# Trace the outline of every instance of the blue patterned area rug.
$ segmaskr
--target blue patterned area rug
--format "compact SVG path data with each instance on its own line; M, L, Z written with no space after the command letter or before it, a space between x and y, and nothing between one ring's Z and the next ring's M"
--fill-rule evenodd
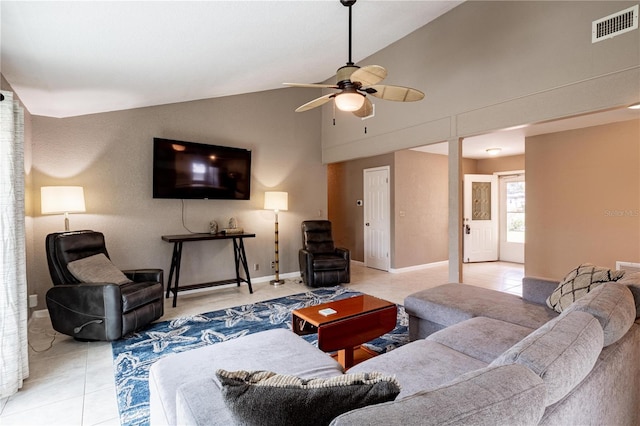
M112 342L117 397L121 424L126 426L141 425L149 425L149 399L148 374L150 366L159 359L172 353L181 352L274 328L291 328L291 314L292 310L362 294L339 286L335 286L251 304L155 323L146 329L129 335L120 340ZM367 348L379 353L387 352L408 342L408 321L404 308L398 305L398 319L396 329L366 344ZM317 334L302 337L313 344L317 344Z

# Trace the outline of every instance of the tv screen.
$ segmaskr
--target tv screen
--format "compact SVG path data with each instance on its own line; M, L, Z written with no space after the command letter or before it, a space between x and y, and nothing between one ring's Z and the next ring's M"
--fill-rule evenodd
M251 151L244 149L173 140L158 138L154 138L153 169L153 198L249 200L250 198L251 156Z

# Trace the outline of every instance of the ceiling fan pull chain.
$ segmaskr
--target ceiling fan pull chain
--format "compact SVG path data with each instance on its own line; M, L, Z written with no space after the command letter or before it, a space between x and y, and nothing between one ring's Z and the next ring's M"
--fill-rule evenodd
M333 103L333 126L337 125L336 124L336 120L335 116L336 110L335 100Z

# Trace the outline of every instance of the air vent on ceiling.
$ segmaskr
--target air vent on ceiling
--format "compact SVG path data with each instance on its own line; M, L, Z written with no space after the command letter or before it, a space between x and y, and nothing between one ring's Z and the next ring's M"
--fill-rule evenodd
M592 22L592 44L606 39L612 38L616 36L638 28L638 13L639 7L636 5L629 8L597 20Z

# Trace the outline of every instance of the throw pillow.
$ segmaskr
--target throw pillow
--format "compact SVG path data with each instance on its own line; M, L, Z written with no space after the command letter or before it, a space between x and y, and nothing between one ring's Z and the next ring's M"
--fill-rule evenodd
M549 307L560 313L573 302L586 294L597 286L607 282L614 282L620 279L624 275L624 271L616 271L586 263L580 265L568 273L559 284L558 286L547 299L546 302Z
M108 283L123 284L131 281L103 254L98 254L67 263L67 267L71 274L81 282L92 283Z
M394 400L400 392L400 387L395 377L385 376L380 373L362 373L348 374L327 378L317 378L305 379L289 375L282 375L266 371L241 371L231 372L218 369L216 375L222 386L222 396L227 406L238 424L263 426L293 424L316 425L328 425L332 419L341 414L357 408Z

